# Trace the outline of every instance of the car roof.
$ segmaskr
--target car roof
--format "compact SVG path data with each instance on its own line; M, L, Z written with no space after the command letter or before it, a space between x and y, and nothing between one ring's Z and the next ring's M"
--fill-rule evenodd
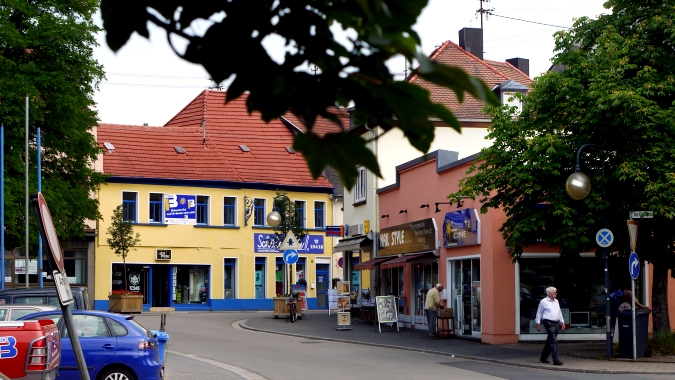
M42 311L47 311L60 310L60 308L51 305L37 304L0 304L0 308L7 309L15 309L36 308L44 310Z
M104 311L96 310L86 310L75 309L71 310L71 315L90 315L108 317L117 320L130 320L135 317L132 315L126 315ZM49 315L55 314L61 314L61 310L60 309L56 310L50 311L45 311L37 313L31 314L31 317L39 316L44 315Z

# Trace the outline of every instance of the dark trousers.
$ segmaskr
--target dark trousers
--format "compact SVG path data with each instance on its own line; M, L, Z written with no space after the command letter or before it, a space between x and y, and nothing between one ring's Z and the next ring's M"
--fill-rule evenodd
M436 331L437 311L435 310L431 310L427 309L426 312L428 324L429 336L434 336L436 335Z
M559 323L556 321L542 320L542 324L546 330L547 334L547 339L541 355L541 359L547 360L550 353L552 355L553 363L558 362L557 341L558 329Z

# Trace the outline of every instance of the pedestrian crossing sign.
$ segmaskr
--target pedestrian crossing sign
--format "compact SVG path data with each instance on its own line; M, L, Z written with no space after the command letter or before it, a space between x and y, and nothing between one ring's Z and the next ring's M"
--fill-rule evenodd
M288 231L288 232L280 247L278 248L280 251L293 250L299 250L301 246L300 243L295 236L292 231Z

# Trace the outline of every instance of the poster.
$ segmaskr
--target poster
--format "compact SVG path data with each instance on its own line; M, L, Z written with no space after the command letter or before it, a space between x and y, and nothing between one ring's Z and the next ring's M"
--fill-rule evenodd
M196 195L169 194L165 194L165 215L164 219L166 224L185 224L192 225L196 224Z
M397 302L395 296L376 296L376 305L378 320L379 323L389 323L398 322L398 315Z
M345 281L339 281L338 283L337 281L337 286L338 294L343 295L350 295L349 282Z
M351 324L350 321L351 313L349 312L338 312L338 326L348 326Z
M342 310L346 309L350 309L350 297L346 296L342 296L344 297L338 297L338 309L342 309Z

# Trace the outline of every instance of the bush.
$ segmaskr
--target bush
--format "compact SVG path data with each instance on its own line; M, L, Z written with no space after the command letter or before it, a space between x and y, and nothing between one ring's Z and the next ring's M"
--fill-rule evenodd
M653 334L651 345L652 350L657 354L664 355L671 355L675 354L675 333L667 331L661 331Z

